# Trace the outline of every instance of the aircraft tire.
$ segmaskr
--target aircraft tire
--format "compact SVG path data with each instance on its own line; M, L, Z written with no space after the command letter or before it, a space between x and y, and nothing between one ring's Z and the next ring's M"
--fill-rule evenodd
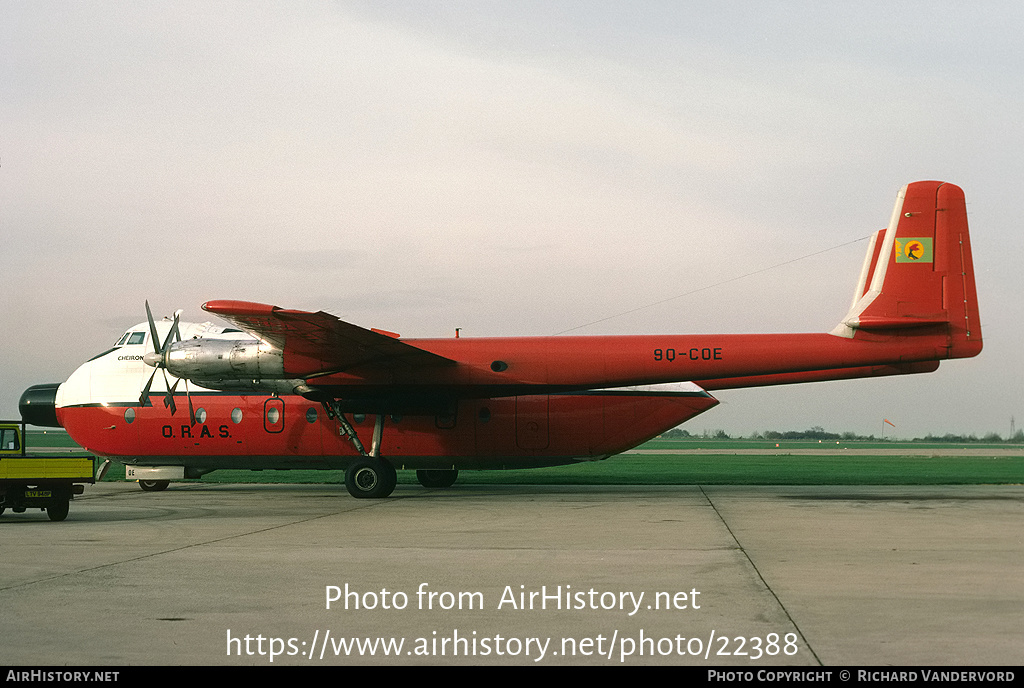
M346 471L345 478L346 487L351 495L356 498L383 498L389 496L393 491L397 483L397 472L391 464L381 459L370 457L364 457L349 465Z
M169 480L139 480L138 482L140 487L143 491L156 492L162 491L167 489L169 485Z
M65 499L52 502L46 507L46 510L49 520L57 522L65 520L69 512L70 500Z
M458 469L432 469L430 470L417 470L416 475L419 482L422 486L429 488L445 488L450 487L456 482L458 475Z

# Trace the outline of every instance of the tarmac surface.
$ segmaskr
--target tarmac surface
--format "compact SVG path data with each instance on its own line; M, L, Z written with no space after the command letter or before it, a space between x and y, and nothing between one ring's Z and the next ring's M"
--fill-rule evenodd
M750 669L778 665L1024 665L1021 622L1024 617L1024 486L822 487L457 486L444 490L401 486L386 500L353 500L341 485L179 484L162 493L143 493L134 483L102 483L73 501L67 522L51 523L41 511L0 515L0 665L205 665L474 664L607 665L668 664L727 665Z

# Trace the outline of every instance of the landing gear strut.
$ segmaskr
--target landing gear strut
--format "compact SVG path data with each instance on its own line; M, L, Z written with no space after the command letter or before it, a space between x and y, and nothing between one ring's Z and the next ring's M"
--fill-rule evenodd
M371 443L371 448L368 453L358 437L355 429L346 418L336 401L329 405L325 402L324 407L330 417L336 418L341 428L361 456L347 467L345 477L346 488L354 498L384 498L392 493L397 483L397 472L393 465L379 455L383 433L384 415L379 413L376 417Z

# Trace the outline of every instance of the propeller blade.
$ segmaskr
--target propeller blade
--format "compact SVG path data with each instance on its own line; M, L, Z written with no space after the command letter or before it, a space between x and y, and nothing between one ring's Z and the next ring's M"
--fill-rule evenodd
M172 326L168 333L160 353L164 353L174 341L181 341L179 326L179 321L181 310L175 312Z
M154 369L152 374L141 393L139 400L139 405L145 407L149 402L149 394L155 375L157 371Z
M164 405L170 409L172 417L176 412L176 405L174 399L174 395L178 382L180 382L180 378L175 380L176 381L172 387L167 379L166 369L163 373L164 374L165 384L168 390L164 399Z
M158 336L151 310L147 299L145 302L146 313L151 335L152 342L155 352L160 353L161 351L159 336Z
M173 329L175 333L177 341L182 341L179 330L178 329L177 324L183 311L182 309L178 309L173 313L175 326L171 329Z

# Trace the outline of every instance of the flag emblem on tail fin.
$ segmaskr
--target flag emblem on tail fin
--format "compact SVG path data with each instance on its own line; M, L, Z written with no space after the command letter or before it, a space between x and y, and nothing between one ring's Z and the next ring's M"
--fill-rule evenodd
M897 263L933 263L933 240L931 237L917 238L909 238L905 237L895 239L895 254Z

